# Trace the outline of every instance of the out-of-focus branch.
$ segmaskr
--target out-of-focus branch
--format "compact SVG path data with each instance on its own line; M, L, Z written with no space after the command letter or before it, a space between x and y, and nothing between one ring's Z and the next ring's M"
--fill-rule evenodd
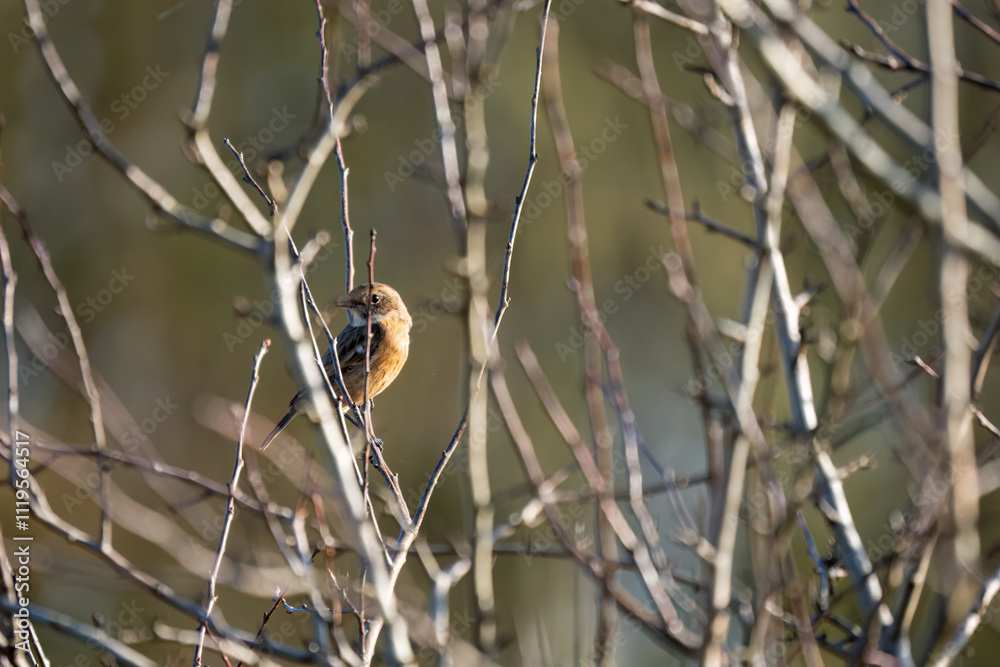
M486 44L490 35L485 13L487 0L472 0L469 4L467 46L462 36L462 29L453 24L462 20L459 16L453 16L449 42L452 53L452 74L456 97L459 90L465 89L464 112L467 151L465 181L465 193L469 215L467 240L463 266L468 289L465 305L465 322L468 366L465 388L468 404L468 469L473 531L471 561L473 598L476 617L474 633L477 644L486 655L496 660L498 653L494 568L495 506L489 472L488 440L489 436L488 392L480 390L480 373L499 356L489 345L489 313L487 261L488 203L485 182L490 153L488 142L485 104L475 97L480 92L485 68Z
M829 130L840 139L865 168L910 204L929 222L940 225L942 217L941 199L936 191L911 178L908 172L895 162L884 148L863 131L858 123L803 67L781 38L773 21L745 0L720 0L720 7L753 38L766 64L779 78L796 101L813 111ZM812 22L802 15L785 0L764 0L781 22L793 29L797 36L827 64L837 69L852 86L856 93L895 129L922 150L932 144L933 132L902 105L895 103L864 67L850 63L849 56ZM966 190L971 202L990 219L995 228L1000 228L1000 200L967 168L963 170ZM1000 241L994 233L971 220L961 241L966 247L992 263L1000 262Z
M132 667L156 667L156 663L102 629L77 621L68 615L32 603L27 609L32 618L82 642L88 647L99 648L123 664ZM0 605L6 613L16 612L20 607L0 597Z
M433 595L430 612L434 625L435 638L442 667L451 667L455 664L451 644L451 630L449 622L449 596L451 591L471 568L471 561L466 557L461 556L446 568L442 570L425 544L421 543L417 545L418 553L433 583Z
M678 13L668 10L654 0L634 0L633 5L638 9L650 15L664 20L687 30L697 35L704 36L708 35L709 29L705 24Z
M698 644L697 635L685 627L653 565L646 547L638 540L621 511L614 502L601 502L601 512L606 512L624 546L632 552L646 587L654 601L657 610L649 610L625 592L616 584L611 586L611 592L619 606L666 640L684 655L692 655ZM600 581L607 577L607 569L600 559L589 559L566 531L556 509L550 499L551 485L546 479L532 442L517 413L502 370L494 369L490 373L491 386L517 450L518 455L549 522L565 548L570 551L595 579ZM571 448L575 458L589 485L602 495L602 477L587 448L539 369L528 364L525 369L548 412Z
M957 67L951 0L928 0L926 12L932 76L932 114L938 170L938 186L942 202L941 230L943 241L939 280L940 302L943 311L942 334L944 361L942 396L944 419L942 442L950 463L947 468L951 490L949 508L955 534L950 545L955 559L954 571L949 578L958 577L949 605L949 626L957 623L967 612L969 602L975 594L976 579L980 568L980 540L978 531L979 497L975 443L972 430L971 395L972 351L968 343L971 336L967 292L970 268L961 242L968 234L960 136Z
M556 396L530 348L520 347L520 360L536 392L560 433L570 447L575 459L589 486L598 493L600 508L625 548L632 553L644 583L668 631L683 645L693 645L693 633L685 628L658 573L648 545L632 530L624 514L615 502L608 496L603 476L576 428ZM517 448L526 466L535 457L526 433L525 438ZM505 381L499 373L494 373L493 390L502 394L507 391ZM532 468L538 465L537 472L529 471L529 477L540 487L544 481L538 461L531 463ZM507 420L513 417L513 405L504 415ZM509 399L497 395L498 402L504 403ZM543 487L540 492L546 496L551 492Z
M187 121L189 127L196 131L203 129L207 124L210 114L216 88L218 67L221 47L227 33L232 9L232 0L220 0L216 4L216 9L212 26L201 61L198 89L193 108Z
M73 109L75 118L98 152L136 188L154 209L166 215L183 228L202 233L233 246L254 252L259 251L259 239L247 233L233 228L221 219L204 218L182 204L140 168L129 161L107 137L101 128L99 122L70 76L49 35L42 12L37 0L24 0L34 38L39 46L47 70L65 100Z
M460 250L465 248L468 222L466 207L460 183L460 173L454 123L450 109L440 53L437 43L437 33L426 0L413 0L414 10L419 24L431 85L437 124L440 134L447 197L449 204L449 215L456 241Z
M89 406L95 445L98 452L98 465L100 472L101 543L109 548L112 538L112 523L108 513L107 490L110 473L102 464L103 460L100 454L107 446L104 422L99 393L91 368L90 360L83 337L67 292L57 274L45 243L34 233L27 216L7 189L0 184L0 198L17 220L25 239L31 248L48 283L55 294L59 307L59 313L66 323L77 356L85 394ZM12 304L5 304L5 308L14 308ZM12 346L14 341L9 339L8 344ZM13 322L13 315L11 311L11 326Z
M990 612L994 600L1000 590L1000 570L998 570L982 583L979 593L967 614L960 619L952 633L942 646L941 650L933 654L927 664L931 667L945 667L953 662L966 648L973 635L981 626L984 616Z
M14 271L7 236L0 227L0 272L2 272L3 300L3 313L2 318L4 347L7 366L7 425L8 433L11 437L11 448L15 447L14 443L17 439L17 434L20 428L19 386L18 381L18 357L16 349L14 333L14 298L17 276ZM12 488L16 488L17 466L12 463L9 472L9 480ZM0 182L0 193L4 186Z
M601 347L596 330L602 327L596 304L590 261L589 244L585 219L581 168L577 156L563 98L559 57L559 23L554 21L549 28L543 62L546 72L543 93L563 175L566 185L564 192L571 260L571 286L576 295L580 319L584 327L584 390L591 427L596 442L597 460L605 491L603 500L607 500L607 491L614 488L613 437L608 424L602 388L603 373ZM609 590L615 576L613 568L607 573L601 599L598 632L595 648L597 665L612 664L614 659L611 641L616 625L616 606ZM637 461L635 440L632 436L629 451L629 486L633 509L642 512L642 526L652 526L651 532L657 532L641 495L641 471L632 467L633 460ZM603 511L598 516L599 555L610 563L618 559L617 542L609 517ZM517 347L523 364L527 354L538 365L529 348L524 345ZM649 546L659 552L658 538ZM639 475L637 481L633 472Z

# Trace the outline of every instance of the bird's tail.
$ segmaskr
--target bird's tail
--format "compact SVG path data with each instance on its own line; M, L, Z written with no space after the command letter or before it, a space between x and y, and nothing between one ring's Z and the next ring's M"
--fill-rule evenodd
M265 439L259 449L264 450L271 442L290 422L298 413L298 412L293 406L288 412L277 424Z

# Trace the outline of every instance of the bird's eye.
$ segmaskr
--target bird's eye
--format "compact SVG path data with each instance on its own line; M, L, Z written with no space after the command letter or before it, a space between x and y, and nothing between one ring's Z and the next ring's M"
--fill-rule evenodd
M373 305L375 305L379 303L380 299L380 295L376 294L372 294L371 301Z

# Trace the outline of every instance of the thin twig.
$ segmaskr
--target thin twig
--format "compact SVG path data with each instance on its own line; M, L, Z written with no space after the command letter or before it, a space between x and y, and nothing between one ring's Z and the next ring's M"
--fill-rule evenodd
M354 274L353 241L353 231L350 225L348 202L348 190L347 181L349 170L346 166L339 137L335 143L334 153L338 167L340 186L341 210L341 222L343 230L345 247L345 295L353 290Z
M260 364L270 345L270 341L265 339L254 357L251 377L236 445L236 453L234 467L228 487L229 491L224 519L215 560L208 578L204 619L199 627L199 633L194 656L193 667L199 667L202 663L202 654L205 635L208 629L207 620L211 613L217 600L216 588L218 575L224 555L232 522L235 516L235 493L244 464L243 449L245 432L254 392L259 381L259 370Z
M965 8L959 0L951 0L955 13L961 18L973 26L996 43L1000 45L1000 33L985 22L980 19Z
M503 315L509 304L508 290L511 264L514 246L518 225L532 175L539 157L536 151L536 135L538 99L541 80L544 47L550 9L552 0L545 0L542 11L540 37L536 53L536 67L531 104L529 131L529 155L525 175L520 192L515 199L515 204L505 254L500 286L500 294L493 324L493 329L489 343L490 347L494 344Z
M326 104L325 109L328 121L332 118L334 108L329 81L328 50L325 37L327 21L324 15L321 0L316 0L315 4L317 13L318 24L317 37L320 47L320 64L318 82Z
M690 212L685 211L684 215L686 220L701 223L708 231L721 234L739 242L751 248L757 247L759 242L755 239L705 214L696 200ZM661 202L653 200L646 200L646 207L662 215L670 217L669 208Z
M252 186L264 200L268 207L271 215L274 216L277 210L277 206L273 199L266 194L266 193L253 177L250 172L245 162L244 157L241 151L237 150L228 138L224 138L223 142L236 158L244 174L243 180Z
M867 51L859 46L849 44L844 45L856 56L890 70L915 72L931 74L931 65L909 55L890 38L876 20L859 7L858 0L847 0L849 11L857 16L872 32L892 55L888 57ZM959 78L989 90L1000 91L1000 83L977 73L965 70L956 60L954 63L955 73ZM952 0L947 0L954 3L956 13L963 14L959 9L960 5ZM972 16L965 10L963 18ZM997 35L994 30L992 35L988 32L984 31L989 36ZM982 26L989 27L979 21Z

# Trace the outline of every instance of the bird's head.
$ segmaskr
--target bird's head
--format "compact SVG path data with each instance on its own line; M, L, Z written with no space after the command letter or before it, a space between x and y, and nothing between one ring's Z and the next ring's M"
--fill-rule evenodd
M412 321L407 309L400 296L394 289L385 284L379 283L359 285L349 293L343 296L335 304L347 310L349 321L352 326L366 326L369 310L373 324L386 320L394 320L398 323L405 325L407 331L412 325Z

